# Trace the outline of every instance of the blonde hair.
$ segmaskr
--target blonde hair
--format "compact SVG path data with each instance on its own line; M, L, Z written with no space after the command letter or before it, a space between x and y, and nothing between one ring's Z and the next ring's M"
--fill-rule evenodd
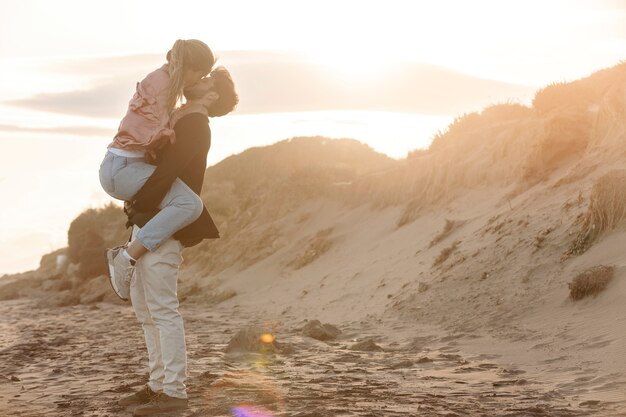
M189 69L203 72L202 76L208 75L215 63L215 58L210 48L203 42L195 39L187 40L178 39L167 54L167 60L169 65L170 87L168 98L168 108L171 113L183 95L184 79L184 71Z

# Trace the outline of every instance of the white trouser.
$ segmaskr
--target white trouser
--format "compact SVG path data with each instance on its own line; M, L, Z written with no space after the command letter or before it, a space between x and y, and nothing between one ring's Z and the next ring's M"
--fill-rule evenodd
M143 328L148 353L149 373L149 387L156 392L163 391L166 395L179 398L187 398L185 382L186 378L187 361L183 320L178 310L177 285L178 271L183 259L181 254L183 246L177 240L169 238L156 250L145 254L137 261L134 278L131 282L131 301L136 315ZM135 226L133 230L133 240L140 229Z

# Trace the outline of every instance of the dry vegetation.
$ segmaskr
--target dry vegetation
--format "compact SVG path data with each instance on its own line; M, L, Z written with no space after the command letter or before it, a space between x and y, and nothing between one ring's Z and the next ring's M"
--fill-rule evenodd
M594 184L591 195L589 207L582 220L582 226L576 237L567 250L566 255L577 255L583 253L592 245L595 240L605 232L613 230L623 224L626 219L626 170L612 170L597 180Z
M452 141L456 140L473 132L484 129L485 127L525 119L533 116L532 108L516 103L507 103L495 104L487 107L480 112L467 113L456 117L450 125L443 131L437 132L433 138L430 150L435 151L441 148L450 146ZM419 156L419 152L409 153L408 158Z
M596 266L591 268L590 268L579 274L568 284L570 292L570 298L574 300L579 300L591 295L595 296L599 293L604 290L613 277L614 273L614 266Z
M436 134L429 149L420 149L410 153L406 161L378 177L363 178L357 182L359 191L373 202L375 206L404 204L405 208L397 223L399 227L405 225L419 217L423 209L439 203L444 204L457 196L466 189L479 186L516 184L519 194L535 183L545 180L557 169L568 163L580 160L598 133L596 114L593 109L598 107L605 93L614 85L626 80L626 64L621 64L575 82L554 84L538 92L531 108L515 103L498 104L486 108L481 112L468 113L458 117L443 131Z
M372 150L368 146L354 140L345 139L331 140L321 137L309 137L285 140L270 146L248 149L240 154L229 157L216 165L208 168L205 175L205 184L218 184L226 182L232 184L234 194L241 198L247 198L267 193L268 189L277 185L290 185L293 180L303 186L319 180L338 181L351 181L357 176L382 169L393 164L393 160ZM208 191L210 187L203 187Z
M588 77L570 82L555 82L539 90L535 95L533 102L533 109L540 115L544 115L551 112L561 111L566 107L579 107L587 109L590 105L597 104L603 96L612 85L623 83L626 79L626 63L622 62L610 68L598 71Z
M353 199L344 191L343 184L351 184L355 179L384 169L396 163L391 159L354 140L331 140L319 137L288 139L270 146L250 149L240 154L228 158L218 164L207 169L202 197L220 230L221 238L214 241L205 241L199 245L186 251L186 259L195 259L196 267L206 275L215 274L235 264L245 267L268 257L281 248L284 238L279 225L274 225L295 211L307 201L325 198L349 203Z
M458 221L446 219L445 222L446 222L442 231L438 235L433 238L429 245L429 248L434 246L449 236L457 229L465 223L462 221Z
M458 245L462 242L458 241L455 241L452 245L443 249L437 257L433 263L432 268L436 267L444 263L458 248Z
M542 230L536 235L534 239L533 244L536 250L533 252L535 252L543 247L546 239L549 234L553 231L553 228L548 228L543 230Z
M329 250L332 246L333 242L329 236L332 232L334 228L328 228L319 232L312 238L308 242L305 246L305 250L294 259L288 263L288 266L296 269L300 269L316 260Z
M543 133L527 160L523 176L525 180L544 180L548 175L565 162L573 158L580 158L588 146L592 132L593 116L585 109L579 110L571 109L543 118Z
M539 114L545 114L563 109L566 106L574 104L580 106L587 105L593 101L593 91L586 84L578 82L569 83L567 82L555 82L537 91L532 104L535 111Z

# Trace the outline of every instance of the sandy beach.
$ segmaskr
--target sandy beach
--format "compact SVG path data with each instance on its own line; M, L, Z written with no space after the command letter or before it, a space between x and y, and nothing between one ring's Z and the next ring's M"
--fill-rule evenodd
M626 416L626 303L626 65L622 63L575 82L551 85L538 92L531 107L507 103L460 117L425 150L415 151L402 160L393 160L354 140L315 137L295 138L235 155L206 170L202 198L219 226L221 238L184 250L178 289L188 344L190 409L180 416L287 417L378 416ZM0 416L129 416L133 410L116 406L115 400L141 387L146 381L146 354L141 331L130 306L115 299L103 272L102 251L124 241L128 237L121 208L112 205L86 211L73 221L68 231L68 247L44 256L37 270L0 278Z
M492 344L488 354L474 351L484 338L476 334L441 334L432 329L411 324L378 320L342 323L341 334L336 340L324 342L303 335L301 329L305 322L289 316L265 319L241 307L208 309L195 305L183 307L186 324L190 371L189 379L190 409L175 416L271 415L276 416L439 416L447 415L564 416L608 415L626 404L616 396L614 402L587 400L575 389L600 383L599 378L584 378L590 373L583 368L568 371L576 379L568 379L563 371L559 382L553 376L555 368L541 375L510 362L512 358ZM116 406L115 400L146 383L145 352L141 331L130 308L106 303L50 309L38 308L31 302L21 300L0 303L3 324L0 375L0 404L2 416L105 416L130 415L131 408ZM250 326L257 326L275 335L281 350L263 349L255 351L241 345L242 352L225 351L234 334ZM549 368L557 361L541 360L541 367Z

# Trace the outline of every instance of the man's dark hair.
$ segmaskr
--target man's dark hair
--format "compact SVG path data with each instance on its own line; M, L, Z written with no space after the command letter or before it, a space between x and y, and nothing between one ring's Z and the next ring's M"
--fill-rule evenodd
M233 80L228 70L221 66L211 71L210 76L214 81L212 90L218 93L219 97L211 106L209 109L209 117L217 117L225 115L233 111L238 103L239 102L239 98L236 92Z

